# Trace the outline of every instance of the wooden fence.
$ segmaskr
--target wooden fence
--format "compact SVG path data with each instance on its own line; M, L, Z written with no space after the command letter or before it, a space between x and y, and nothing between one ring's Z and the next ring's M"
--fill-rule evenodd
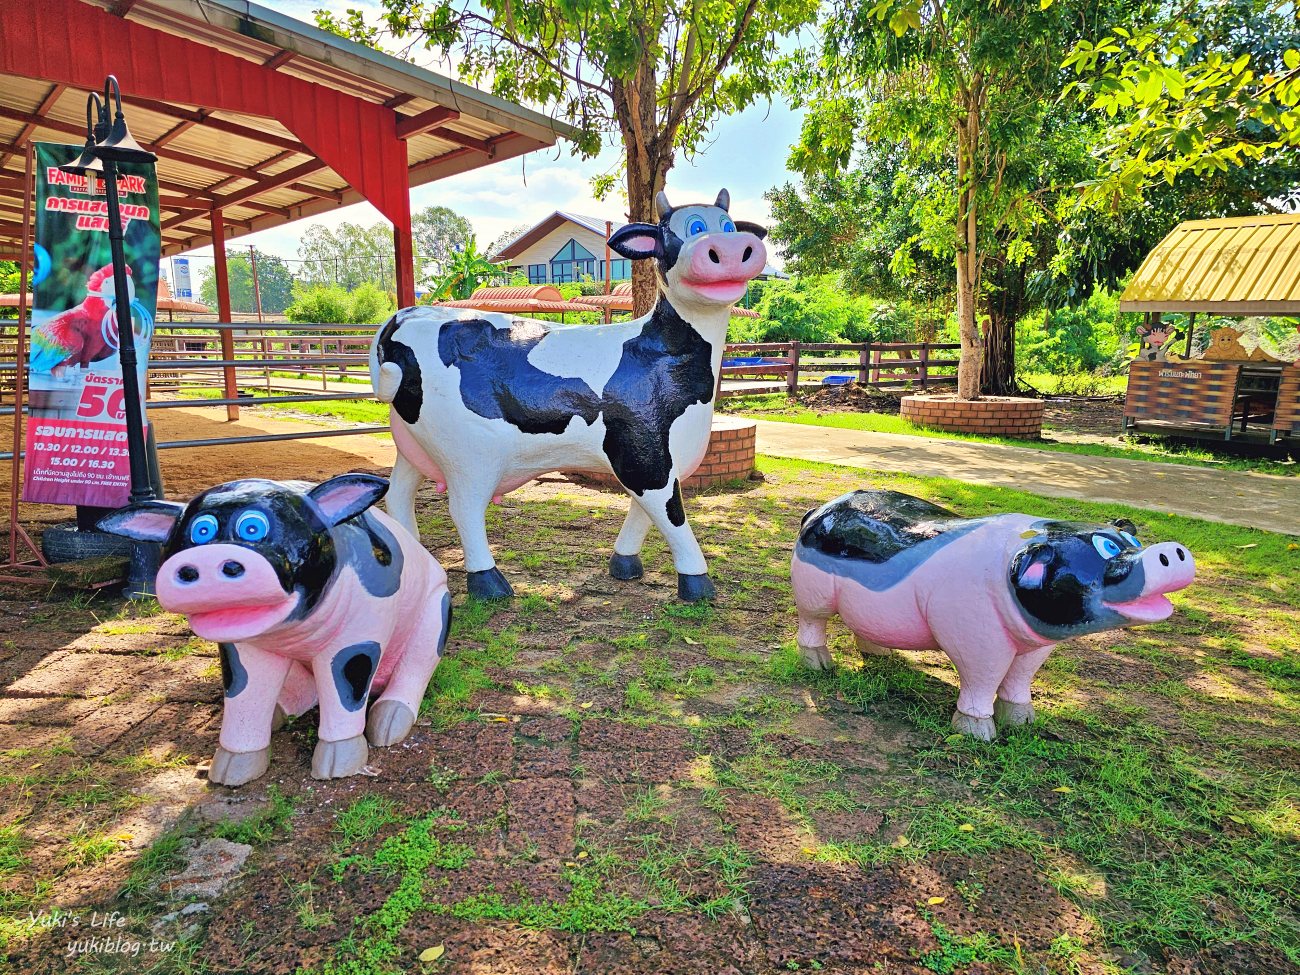
M943 355L961 349L958 343L804 343L793 341L782 343L740 343L727 345L720 379L771 379L771 383L750 385L720 391L720 397L755 395L780 392L795 393L801 381L808 382L807 373L843 376L845 380L887 389L914 385L925 390L928 386L956 383L957 357ZM727 360L760 359L764 361L728 364Z

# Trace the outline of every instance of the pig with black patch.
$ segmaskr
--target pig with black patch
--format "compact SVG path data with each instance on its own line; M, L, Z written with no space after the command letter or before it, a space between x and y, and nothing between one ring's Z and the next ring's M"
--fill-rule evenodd
M414 724L421 701L445 645L452 610L445 571L413 535L372 505L386 493L387 480L354 472L317 484L251 479L228 482L204 491L186 505L157 500L130 505L101 519L101 529L134 539L163 543L163 560L155 586L162 608L187 616L194 633L219 644L225 703L219 746L208 773L211 782L236 787L262 776L269 767L271 733L285 717L299 715L320 703L319 738L312 761L312 775L320 780L354 775L367 765L370 745L387 746L405 739Z
M791 561L793 590L798 612L798 646L806 664L823 670L833 665L826 643L827 620L837 613L854 635L863 656L887 654L892 650L942 650L953 663L961 680L953 729L989 741L997 736L997 724L1016 725L1033 721L1031 682L1057 642L1085 634L1165 620L1174 609L1167 595L1193 583L1195 560L1184 547L1172 541L1144 547L1132 522L1121 519L1105 525L1056 521L1019 513L967 519L923 500L893 491L854 491L807 513Z

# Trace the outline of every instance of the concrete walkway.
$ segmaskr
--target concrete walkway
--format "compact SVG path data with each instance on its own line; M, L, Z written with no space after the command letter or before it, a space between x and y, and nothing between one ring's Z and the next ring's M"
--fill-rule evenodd
M947 477L978 484L1019 489L1043 495L1115 503L1281 533L1300 535L1300 477L1289 477L1117 458L1099 457L982 443L842 429L758 420L757 452L777 457L824 462L865 469L933 477Z

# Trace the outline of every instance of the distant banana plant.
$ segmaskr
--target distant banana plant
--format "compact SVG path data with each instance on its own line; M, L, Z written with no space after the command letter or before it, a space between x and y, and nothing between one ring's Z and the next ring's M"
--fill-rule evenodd
M434 300L456 300L467 299L480 284L493 282L504 278L505 272L502 267L489 261L477 248L476 238L470 235L463 249L456 250L448 259L445 272L433 285L432 294Z

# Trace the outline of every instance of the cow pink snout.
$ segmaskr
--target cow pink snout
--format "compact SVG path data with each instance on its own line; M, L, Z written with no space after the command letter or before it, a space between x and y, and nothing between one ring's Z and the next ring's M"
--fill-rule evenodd
M1140 558L1146 582L1139 597L1129 602L1107 604L1113 609L1136 622L1158 622L1168 618L1172 613L1173 607L1166 594L1185 588L1195 580L1195 562L1190 552L1179 543L1169 542L1151 546L1143 550Z
M165 610L186 615L194 632L202 638L222 642L243 640L260 634L284 619L296 605L298 597L285 592L273 567L264 557L247 548L229 544L212 544L186 549L169 558L160 568L156 584L157 598Z
M767 256L763 241L755 234L744 232L730 233L713 233L693 239L688 245L689 253L680 282L701 296L714 301L730 303L743 296L747 283L761 273L766 264Z

